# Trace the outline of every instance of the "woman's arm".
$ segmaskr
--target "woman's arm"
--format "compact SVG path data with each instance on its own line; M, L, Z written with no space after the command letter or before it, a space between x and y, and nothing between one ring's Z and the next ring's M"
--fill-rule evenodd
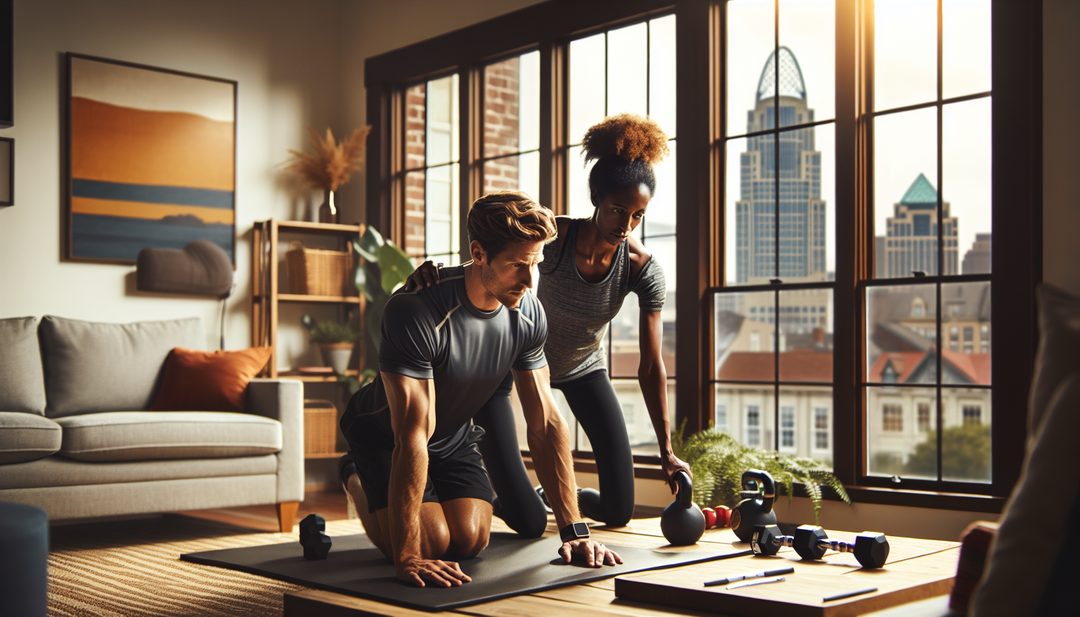
M670 421L667 399L667 380L666 369L662 355L662 325L661 312L642 310L640 314L639 333L639 343L640 359L638 373L638 380L658 441L662 468L673 495L677 492L677 486L673 475L680 470L685 470L693 478L689 466L672 452L670 433Z

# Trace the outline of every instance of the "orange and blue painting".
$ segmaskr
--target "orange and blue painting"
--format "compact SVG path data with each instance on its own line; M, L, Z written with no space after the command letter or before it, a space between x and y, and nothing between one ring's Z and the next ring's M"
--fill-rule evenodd
M235 138L236 82L179 73L69 54L70 99L70 239L68 255L72 260L134 262L141 248L180 248L195 240L206 239L220 245L235 263Z

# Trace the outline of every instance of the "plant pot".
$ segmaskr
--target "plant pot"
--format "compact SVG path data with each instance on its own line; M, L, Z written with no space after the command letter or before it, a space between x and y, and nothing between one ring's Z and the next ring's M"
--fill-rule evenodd
M323 360L324 365L329 366L333 369L336 374L341 375L345 373L348 368L352 353L354 348L354 343L331 343L319 344L320 350Z
M318 218L320 223L331 223L335 224L339 222L338 212L334 201L335 195L334 191L326 190L324 193L324 201L318 211Z

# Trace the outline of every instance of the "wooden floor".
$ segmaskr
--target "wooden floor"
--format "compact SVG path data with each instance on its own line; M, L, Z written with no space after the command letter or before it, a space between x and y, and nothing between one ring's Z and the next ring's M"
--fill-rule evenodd
M246 528L272 532L279 531L275 505L260 505L243 507L179 512L183 515L226 523ZM304 501L300 503L296 518L297 523L309 514L316 513L328 521L348 519L347 498L343 490L312 492L306 493Z

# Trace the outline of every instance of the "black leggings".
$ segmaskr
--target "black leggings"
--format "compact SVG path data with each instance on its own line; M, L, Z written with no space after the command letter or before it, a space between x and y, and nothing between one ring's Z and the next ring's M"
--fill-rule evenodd
M601 369L567 382L551 385L563 392L572 411L591 442L599 475L600 492L584 488L579 495L579 504L583 515L611 526L624 526L631 519L634 509L634 476L632 455L622 410L606 371ZM486 434L478 444L498 500L498 513L511 528L526 537L537 537L543 534L547 521L543 505L531 485L521 458L510 399L512 375L508 375L498 390L474 417L474 422L485 428Z

